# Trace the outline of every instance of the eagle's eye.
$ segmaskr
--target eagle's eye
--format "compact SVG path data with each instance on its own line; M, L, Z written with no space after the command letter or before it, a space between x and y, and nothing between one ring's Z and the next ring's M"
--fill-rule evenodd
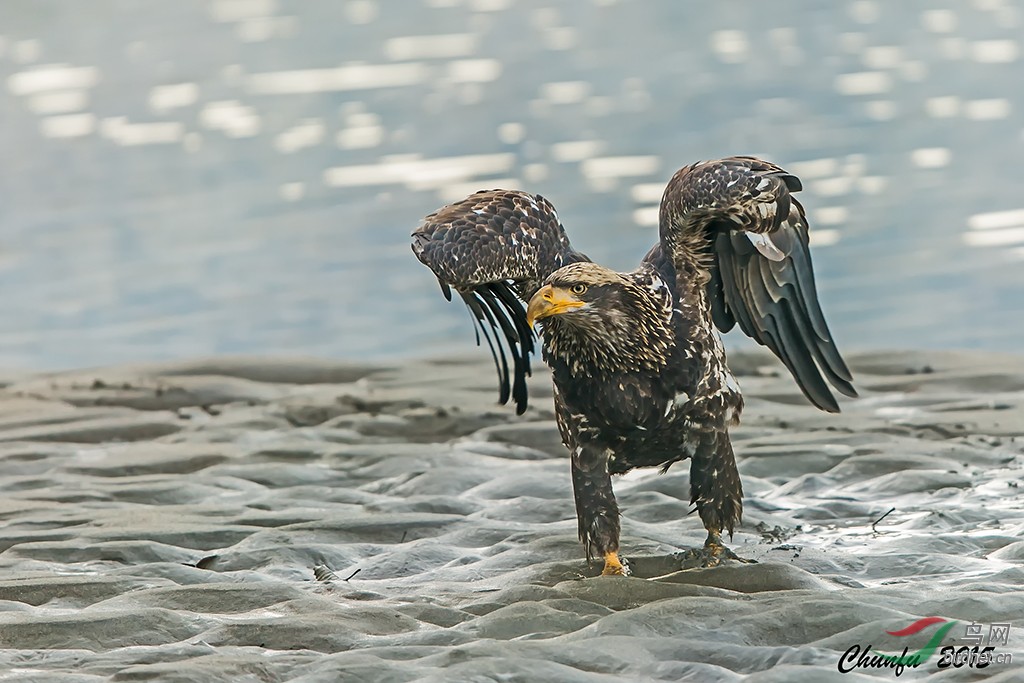
M580 283L581 284L576 284L571 287L571 292L577 296L582 295L587 291L587 285Z

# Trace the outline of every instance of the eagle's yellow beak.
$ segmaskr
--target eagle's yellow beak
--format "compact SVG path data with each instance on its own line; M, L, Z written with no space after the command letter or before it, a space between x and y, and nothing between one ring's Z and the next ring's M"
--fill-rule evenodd
M567 290L549 285L545 285L533 295L529 302L527 310L527 323L532 328L536 321L562 313L566 311L584 306L585 302L581 301L574 295Z

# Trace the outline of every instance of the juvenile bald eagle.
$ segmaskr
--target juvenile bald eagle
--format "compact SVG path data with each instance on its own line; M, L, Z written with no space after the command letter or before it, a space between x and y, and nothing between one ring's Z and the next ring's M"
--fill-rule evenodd
M801 190L799 179L773 164L751 157L731 157L679 169L667 185L660 207L660 239L633 273L617 273L593 263L571 247L553 206L541 196L506 190L481 191L429 215L412 234L414 254L435 273L448 300L453 287L467 304L492 352L499 377L501 403L513 398L520 414L527 406L526 378L534 345L532 326L542 320L543 357L553 372L555 411L562 439L570 452L579 534L588 558L603 556L605 575L626 573L618 556L620 521L610 477L641 466L668 469L675 461L690 458L691 499L709 533L701 556L707 567L733 555L721 542L722 531L732 533L742 514L742 488L727 428L737 423L743 404L738 384L728 369L718 330L728 331L738 323L743 332L767 347L784 363L811 404L833 413L840 409L825 380L843 395L856 396L850 372L836 349L817 300L804 210L791 193Z

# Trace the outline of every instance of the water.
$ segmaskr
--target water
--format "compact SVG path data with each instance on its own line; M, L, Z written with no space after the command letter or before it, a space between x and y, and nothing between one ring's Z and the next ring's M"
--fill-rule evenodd
M0 15L0 366L46 369L213 353L282 352L369 359L468 351L473 339L467 314L441 297L429 272L412 258L407 236L425 213L481 187L512 186L542 193L554 202L576 246L608 266L630 269L657 237L652 220L661 186L677 167L698 159L743 153L763 155L801 174L814 234L816 264L824 308L842 348L911 347L1018 350L1024 330L1024 203L1018 168L1024 145L1022 11L1012 2L882 2L704 3L673 0L424 0L419 2L228 0L171 3L146 0L93 0L87 14L75 0L5 0Z

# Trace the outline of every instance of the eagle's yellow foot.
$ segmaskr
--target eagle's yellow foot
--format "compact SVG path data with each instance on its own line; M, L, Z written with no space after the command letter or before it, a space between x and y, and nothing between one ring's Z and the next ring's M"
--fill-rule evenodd
M720 535L710 532L703 548L687 550L682 556L682 569L707 568L718 566L724 561L729 560L744 563L756 563L756 561L740 557L722 543Z
M605 553L605 563L602 574L606 576L611 575L628 576L629 572L628 567L621 562L616 551Z

